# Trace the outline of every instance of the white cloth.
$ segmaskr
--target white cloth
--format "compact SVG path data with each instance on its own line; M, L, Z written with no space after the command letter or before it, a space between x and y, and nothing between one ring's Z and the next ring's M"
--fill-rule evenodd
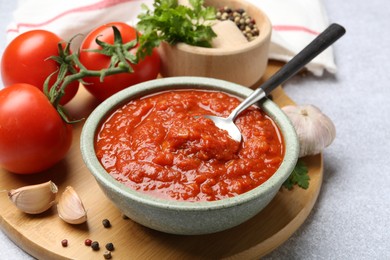
M8 42L22 32L35 29L45 29L53 32L66 40L77 34L86 34L93 28L106 22L121 21L134 25L137 21L137 16L141 11L141 3L152 6L153 0L68 0L64 1L42 0L19 0L18 6L13 15L13 20L7 28L7 38ZM270 18L273 28L269 58L286 62L298 52L328 26L328 19L321 0L246 0L262 9ZM336 67L332 47L330 47L308 64L307 69L317 76L321 76L325 70L331 73L336 73Z

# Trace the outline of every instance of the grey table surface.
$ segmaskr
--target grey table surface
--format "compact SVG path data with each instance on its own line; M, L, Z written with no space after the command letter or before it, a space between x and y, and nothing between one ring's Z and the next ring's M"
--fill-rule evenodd
M390 37L388 33L390 24L389 5L388 0L379 0L367 1L359 0L351 1L323 0L330 21L340 23L346 27L348 33L334 45L334 49L338 68L337 74L333 75L327 74L320 78L309 75L304 77L296 76L283 86L285 91L297 104L314 104L334 120L337 131L337 137L333 144L324 151L324 182L317 201L307 220L285 243L268 255L265 259L390 259L390 137L390 82ZM0 231L0 259L33 259L27 254ZM5 29L11 18L11 13L16 7L17 2L0 0L0 55L5 47Z

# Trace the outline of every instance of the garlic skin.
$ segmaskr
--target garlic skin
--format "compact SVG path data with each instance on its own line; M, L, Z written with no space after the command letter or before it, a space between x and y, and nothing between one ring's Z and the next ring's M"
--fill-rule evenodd
M13 189L8 192L8 196L10 200L14 203L17 208L22 211L29 214L39 214L51 208L55 201L58 190L57 186L51 181L50 181L40 184L21 187L17 189Z
M87 214L82 202L80 198L72 186L67 186L61 196L57 205L58 214L61 219L70 224L81 224L87 221Z
M300 150L299 157L318 154L326 147L332 143L336 136L336 129L334 124L330 118L323 113L322 113L320 109L313 105L293 106L284 106L282 109L286 114L289 118L293 125L297 133L299 141L300 146Z

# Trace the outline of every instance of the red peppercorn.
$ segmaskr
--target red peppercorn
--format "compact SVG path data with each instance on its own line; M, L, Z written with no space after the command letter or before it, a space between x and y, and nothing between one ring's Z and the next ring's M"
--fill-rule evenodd
M92 240L90 239L86 239L84 243L86 246L91 246L92 242Z
M63 239L61 242L61 243L63 247L67 247L68 245L68 240L67 239Z

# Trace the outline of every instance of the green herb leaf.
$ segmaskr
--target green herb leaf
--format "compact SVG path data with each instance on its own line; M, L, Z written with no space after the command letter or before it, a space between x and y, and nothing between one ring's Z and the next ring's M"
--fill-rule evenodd
M300 160L299 159L293 171L289 177L283 184L283 186L289 190L293 189L294 185L298 185L300 187L306 190L309 186L309 182L310 178L308 174L308 169L304 162Z
M139 37L139 48L137 54L141 59L152 52L153 48L158 46L163 40L170 44L174 44L181 42L196 46L207 47L211 47L211 41L216 35L210 26L209 21L216 20L216 10L212 7L204 7L204 0L190 0L191 8L178 4L178 0L155 0L153 6L155 10L151 10L145 5L141 8L146 12L138 15L139 21L136 28L144 34Z

